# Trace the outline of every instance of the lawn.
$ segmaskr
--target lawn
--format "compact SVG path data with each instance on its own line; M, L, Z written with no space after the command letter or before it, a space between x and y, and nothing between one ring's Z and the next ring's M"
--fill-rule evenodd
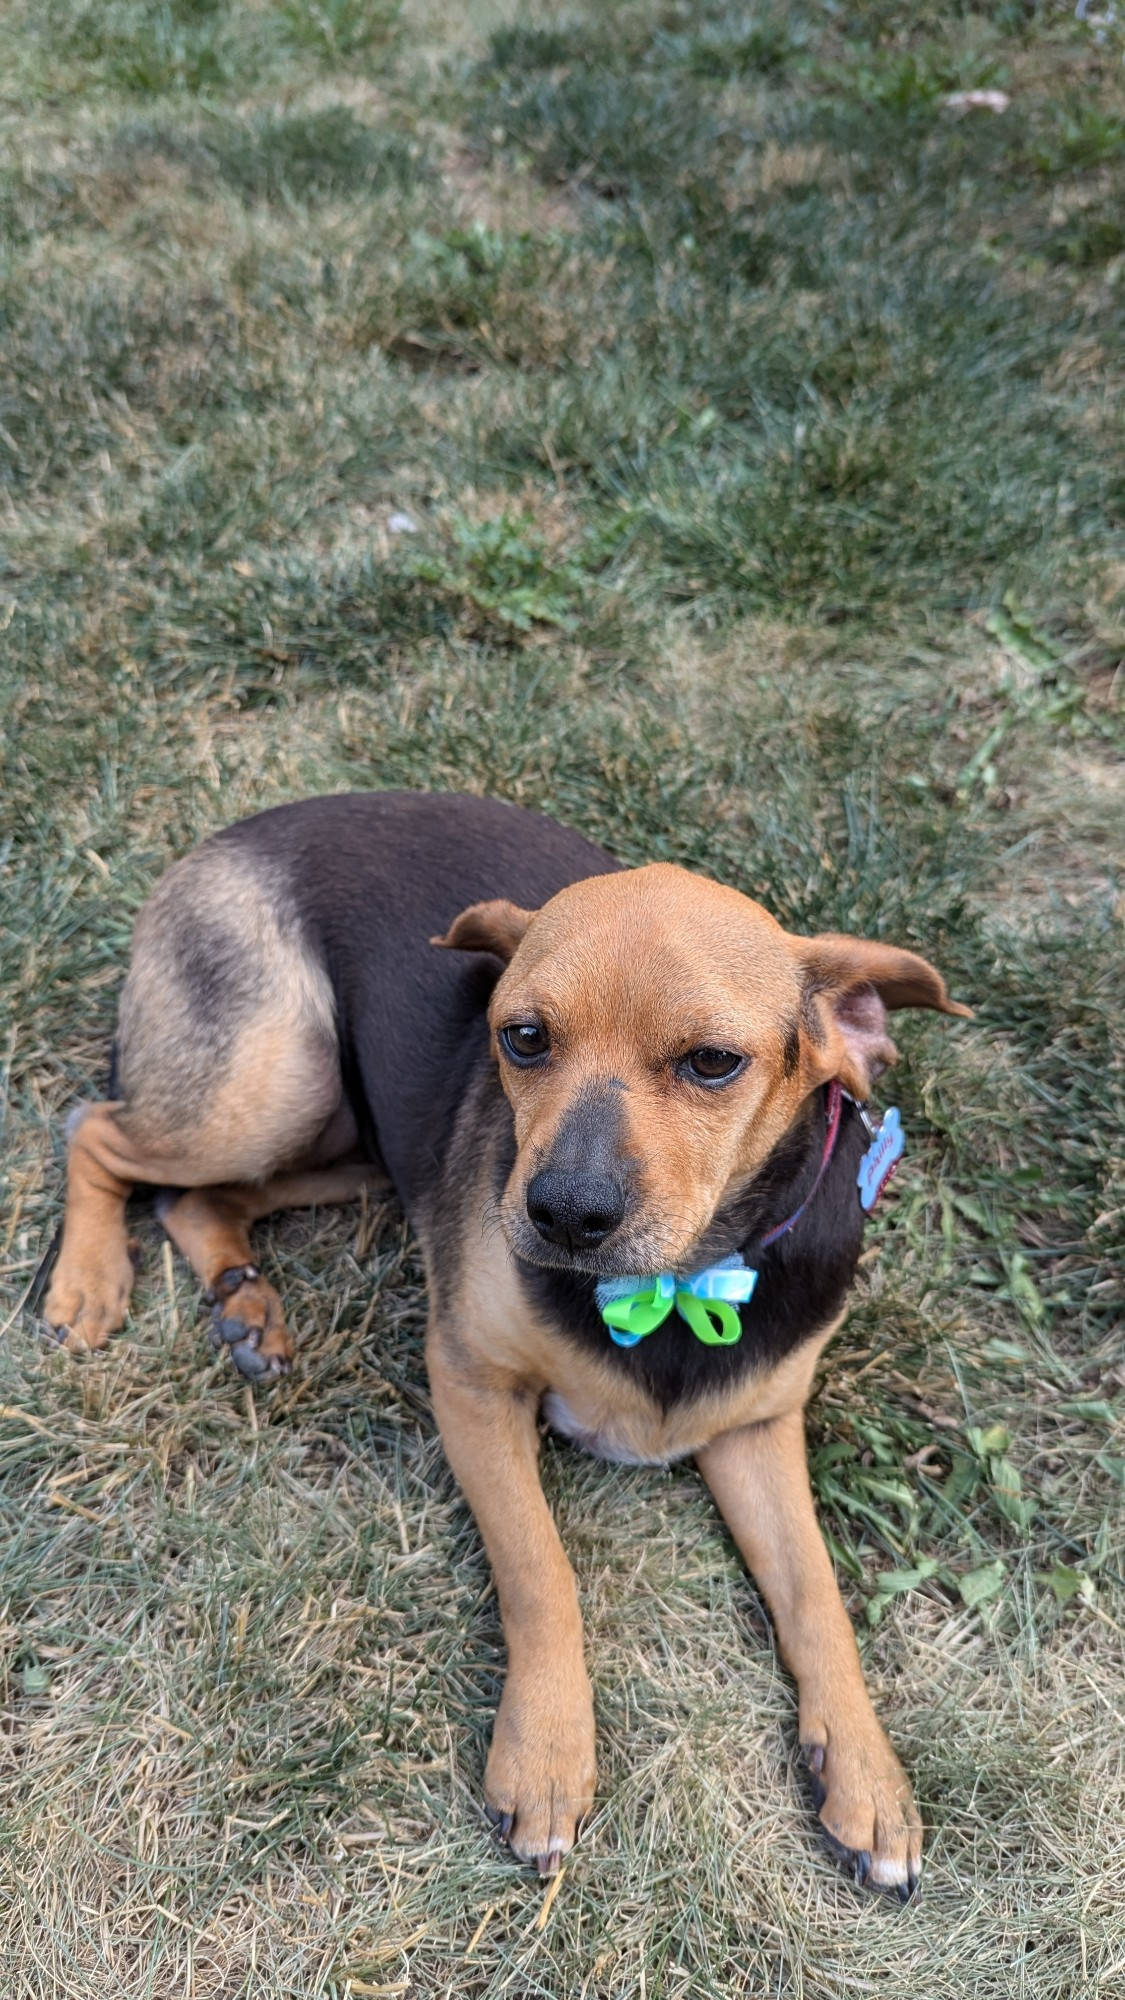
M4 1146L0 1272L0 1989L15 2000L339 2000L363 1994L613 2000L1048 2000L1125 1992L1125 1366L1122 1352L1122 737L1125 204L1125 32L1106 7L881 0L579 0L560 8L418 0L12 0L0 20L0 915ZM809 1412L823 1518L881 1712L915 1780L929 1835L924 1901L904 1911L858 1892L820 1845L798 1771L794 1700L754 1592L693 1470L604 1467L547 1437L543 1475L579 1578L602 1744L599 1810L552 1900L492 1842L478 1796L504 1655L487 1567L434 1435L419 1347L425 1309L416 1253L395 1206L276 1218L259 1238L302 1345L292 1377L256 1395L210 1354L196 1288L138 1204L142 1270L128 1327L104 1355L76 1361L41 1338L32 1281L60 1217L66 1111L101 1088L132 918L165 863L230 819L305 793L387 785L487 791L558 814L632 861L666 856L746 888L794 929L851 929L923 950L976 1011L971 1024L899 1017L908 1158L871 1231L853 1309ZM1002 111L950 102L980 88L1006 93Z

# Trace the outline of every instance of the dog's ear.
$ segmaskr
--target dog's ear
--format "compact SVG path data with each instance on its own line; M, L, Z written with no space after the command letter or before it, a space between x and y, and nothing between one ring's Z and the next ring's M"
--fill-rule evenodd
M501 899L475 904L464 910L455 920L445 935L432 937L431 944L448 949L491 953L507 963L511 960L535 914L506 900Z
M819 1082L836 1076L853 1096L865 1100L873 1080L897 1059L897 1050L887 1031L887 1009L923 1007L970 1019L973 1010L950 999L942 976L922 957L904 949L844 935L828 934L813 938L793 940L804 983L803 1017L813 1070Z

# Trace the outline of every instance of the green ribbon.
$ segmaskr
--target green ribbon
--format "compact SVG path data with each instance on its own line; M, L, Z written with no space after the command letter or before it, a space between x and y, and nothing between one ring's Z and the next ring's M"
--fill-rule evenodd
M629 1345L655 1331L676 1309L702 1343L715 1346L735 1344L742 1333L740 1316L735 1306L723 1300L699 1298L689 1290L671 1287L659 1280L625 1295L607 1300L600 1308L603 1319L611 1330L627 1336Z

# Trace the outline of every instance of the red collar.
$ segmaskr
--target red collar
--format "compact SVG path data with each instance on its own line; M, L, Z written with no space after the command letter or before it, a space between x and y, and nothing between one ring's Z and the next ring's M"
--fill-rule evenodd
M760 1239L759 1248L765 1249L791 1230L801 1218L818 1190L834 1152L841 1124L844 1091L839 1081L834 1079L826 1086L826 1106L827 1128L820 1164L813 1184L803 1201L791 1216Z

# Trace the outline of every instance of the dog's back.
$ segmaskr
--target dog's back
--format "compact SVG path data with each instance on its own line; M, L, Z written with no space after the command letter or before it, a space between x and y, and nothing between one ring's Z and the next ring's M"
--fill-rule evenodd
M328 797L274 809L232 828L206 845L223 868L236 857L267 873L284 896L307 953L331 983L345 1092L354 1109L373 1123L363 1137L383 1161L408 1212L435 1172L471 1069L488 1055L487 1003L501 965L491 955L435 951L432 942L468 904L499 897L534 909L574 880L616 869L617 861L570 829L519 807L472 795L389 792Z
M276 808L216 835L166 872L139 915L119 1015L112 1103L87 1106L71 1121L68 1220L44 1309L48 1322L71 1347L99 1348L124 1318L133 1276L124 1224L125 1195L137 1183L184 1191L160 1204L165 1228L196 1267L215 1302L214 1338L230 1346L236 1364L254 1378L286 1368L294 1350L276 1295L252 1263L247 1229L272 1207L342 1201L388 1173L412 1219L441 1170L457 1110L474 1070L488 1064L487 1003L502 964L485 953L439 952L429 940L470 903L500 896L535 906L574 880L618 868L610 856L567 829L518 807L467 795L384 793L334 796Z
M269 1065L271 1116L293 1128L281 1156L305 1156L342 1094L368 1157L382 1161L409 1213L436 1170L471 1069L488 1054L487 1003L501 966L490 955L436 952L430 942L470 903L496 896L535 907L575 879L617 868L610 856L567 828L520 808L471 795L392 793L333 795L275 808L215 835L164 875L138 920L119 1024L118 1077L127 1120L151 1139L170 1125L182 1136L185 1102L197 1102L203 1116L229 1076L236 1094L249 1098L249 1072ZM261 1174L278 1164L278 1135L261 1131Z

